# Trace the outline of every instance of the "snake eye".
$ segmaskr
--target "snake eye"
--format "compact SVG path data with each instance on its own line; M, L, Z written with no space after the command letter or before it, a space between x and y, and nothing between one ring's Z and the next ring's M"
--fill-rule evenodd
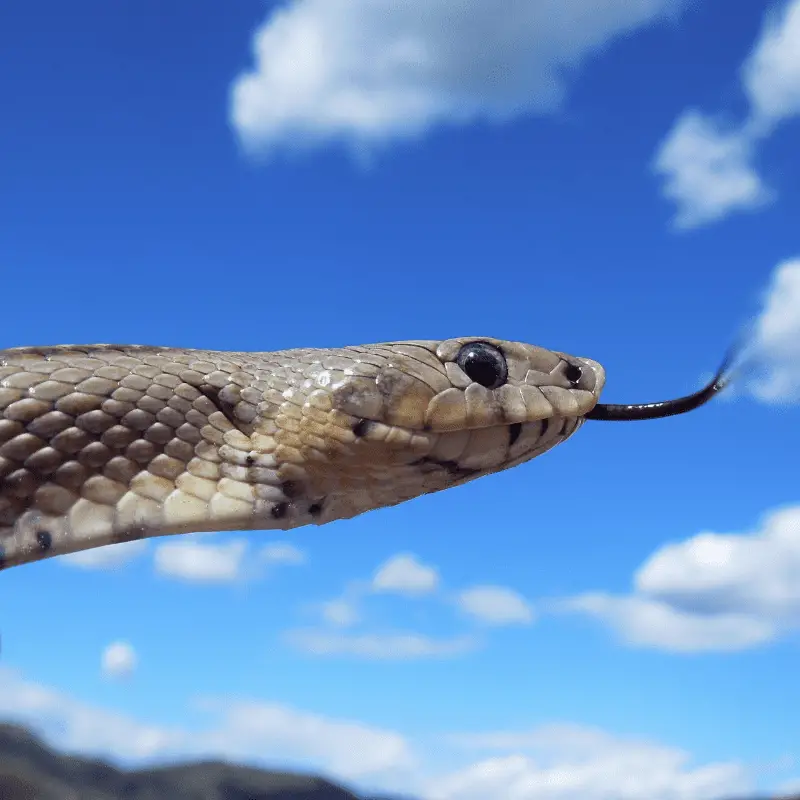
M456 359L456 363L471 380L489 389L494 389L506 383L508 375L508 367L504 356L498 349L488 343L480 342L474 342L465 345L461 348Z
M572 384L577 384L581 379L583 372L580 367L572 363L568 363L564 371L565 378Z

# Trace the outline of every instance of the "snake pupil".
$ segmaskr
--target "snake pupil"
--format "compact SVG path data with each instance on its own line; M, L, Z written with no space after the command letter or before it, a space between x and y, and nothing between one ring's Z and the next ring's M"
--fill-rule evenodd
M494 389L505 384L508 376L508 370L505 358L499 350L490 344L482 342L475 342L463 346L459 352L456 362L465 374L473 381L489 389Z
M580 367L572 363L568 363L564 371L565 378L572 384L577 384L581 379L583 372Z

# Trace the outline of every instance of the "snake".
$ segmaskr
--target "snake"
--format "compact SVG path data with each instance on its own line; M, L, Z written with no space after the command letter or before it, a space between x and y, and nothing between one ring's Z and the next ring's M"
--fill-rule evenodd
M152 537L209 531L282 530L345 519L466 483L525 463L570 438L588 420L654 419L684 413L704 404L726 385L727 362L703 389L678 399L642 404L600 404L606 374L599 362L534 345L485 337L461 337L438 341L418 340L329 348L300 348L269 352L231 352L142 345L66 345L0 349L0 570L84 550Z

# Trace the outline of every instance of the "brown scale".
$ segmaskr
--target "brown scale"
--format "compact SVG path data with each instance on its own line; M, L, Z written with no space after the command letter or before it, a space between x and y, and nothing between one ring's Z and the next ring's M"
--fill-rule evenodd
M196 364L177 364L158 355L159 348L120 349L99 347L80 353L59 348L27 348L22 351L3 351L9 365L0 367L0 523L10 534L14 523L26 510L34 509L52 517L66 514L79 497L112 506L125 494L135 476L144 470L173 482L184 471L206 438L220 444L221 436L208 420L219 408L197 388L210 380L230 391L225 399L237 403L247 376L236 363L202 361L186 352L180 355ZM71 365L57 360L68 355ZM192 366L206 368L205 374ZM247 408L239 416L248 416Z

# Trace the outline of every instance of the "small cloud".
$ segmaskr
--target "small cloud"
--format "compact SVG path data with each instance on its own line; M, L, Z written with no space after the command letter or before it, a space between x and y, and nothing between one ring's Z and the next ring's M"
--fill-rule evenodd
M321 607L322 618L328 623L337 627L349 627L356 624L360 621L361 616L356 606L355 602L342 598L340 598L323 603Z
M111 679L117 679L130 677L137 667L137 656L134 649L129 643L122 641L117 641L108 645L104 650L101 657L101 671L104 677Z
M266 562L272 564L299 565L305 563L306 559L305 553L294 545L287 542L273 542L263 546L260 552L260 557Z
M522 596L510 589L504 587L487 585L474 587L460 592L456 599L459 606L463 611L475 619L487 624L497 626L516 624L530 624L534 618L533 611L528 603Z
M348 635L336 632L306 629L290 631L286 635L287 642L297 649L315 656L349 656L377 660L409 660L429 658L447 658L460 655L475 649L478 643L473 637L462 637L447 639L437 639L416 633L400 633Z
M749 391L761 401L769 403L800 401L800 257L783 262L774 270L769 288L765 295L762 309L755 323L752 348L752 355L756 376L748 386Z
M155 569L159 574L187 582L210 583L224 583L236 581L244 577L247 564L245 557L248 546L246 541L240 539L220 544L205 544L194 541L170 542L158 545L155 550L154 561Z
M414 596L429 594L437 588L439 581L437 569L422 563L412 554L398 554L389 559L377 569L372 581L372 587L374 592L393 593Z
M762 207L774 198L774 193L766 187L753 166L756 147L782 123L800 113L800 0L792 0L780 8L767 11L760 36L741 69L742 84L750 105L750 116L741 124L724 130L713 117L694 110L683 113L659 149L653 167L665 180L663 194L678 206L674 222L677 228L687 229L717 221L736 211L751 211Z
M132 561L142 555L148 549L148 542L144 540L135 540L131 541L84 550L62 556L57 560L66 566L89 570L97 570L114 569Z
M751 210L761 207L772 198L752 165L753 143L745 132L738 130L723 132L717 123L695 111L689 111L680 118L661 146L654 163L654 170L665 177L664 195L677 204L678 211L673 223L677 229L689 229L719 220L736 210Z

